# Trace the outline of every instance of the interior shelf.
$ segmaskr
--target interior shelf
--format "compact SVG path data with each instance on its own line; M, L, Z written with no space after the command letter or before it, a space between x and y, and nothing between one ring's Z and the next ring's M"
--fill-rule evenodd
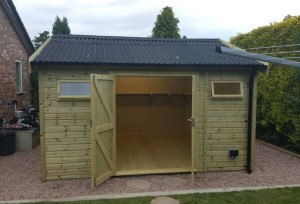
M193 94L189 93L128 93L122 92L124 93L115 93L118 95L183 95L190 96Z

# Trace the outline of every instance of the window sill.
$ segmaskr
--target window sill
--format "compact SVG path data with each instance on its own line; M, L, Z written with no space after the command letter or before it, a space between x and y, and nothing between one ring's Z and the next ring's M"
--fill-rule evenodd
M212 96L211 95L210 100L225 100L223 101L228 100L242 100L243 98L243 96Z
M16 92L17 97L18 96L21 96L25 94L27 92Z
M77 96L79 97L74 96L66 97L59 96L58 99L58 101L90 101L90 96L85 96L87 97L81 96Z

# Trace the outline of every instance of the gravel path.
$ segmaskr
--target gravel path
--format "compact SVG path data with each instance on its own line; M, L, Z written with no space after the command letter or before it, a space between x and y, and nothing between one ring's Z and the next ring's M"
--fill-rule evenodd
M72 197L111 194L132 193L171 190L200 189L234 187L265 186L292 184L300 184L300 160L297 158L261 144L257 142L256 147L256 169L252 174L248 174L242 171L236 172L228 172L198 173L194 185L191 184L191 178L190 174L155 175L143 176L119 177L110 179L95 189L90 188L90 179L65 180L42 182L40 178L39 153L39 147L29 152L18 152L9 156L0 156L0 201L23 199L43 199Z

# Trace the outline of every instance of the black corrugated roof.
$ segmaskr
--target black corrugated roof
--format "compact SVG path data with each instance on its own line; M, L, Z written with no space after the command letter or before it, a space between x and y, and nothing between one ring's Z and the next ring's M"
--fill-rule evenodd
M235 56L219 53L215 51L217 46L227 46L218 39L178 39L131 37L92 36L82 35L54 35L50 41L41 52L31 63L34 65L57 64L80 65L140 65L163 66L190 66L194 67L205 66L257 66L263 68L265 66L256 61L242 57Z

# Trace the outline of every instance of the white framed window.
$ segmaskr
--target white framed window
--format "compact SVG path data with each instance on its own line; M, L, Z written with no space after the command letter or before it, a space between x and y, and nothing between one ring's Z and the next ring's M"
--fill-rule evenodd
M213 81L211 82L212 98L242 98L243 96L243 85L242 81Z
M22 62L18 60L17 59L15 63L16 63L15 67L16 65L16 92L18 93L22 93L23 91L23 73Z
M58 98L65 99L89 99L90 97L90 83L89 81L71 80L61 80L59 81L58 82Z

